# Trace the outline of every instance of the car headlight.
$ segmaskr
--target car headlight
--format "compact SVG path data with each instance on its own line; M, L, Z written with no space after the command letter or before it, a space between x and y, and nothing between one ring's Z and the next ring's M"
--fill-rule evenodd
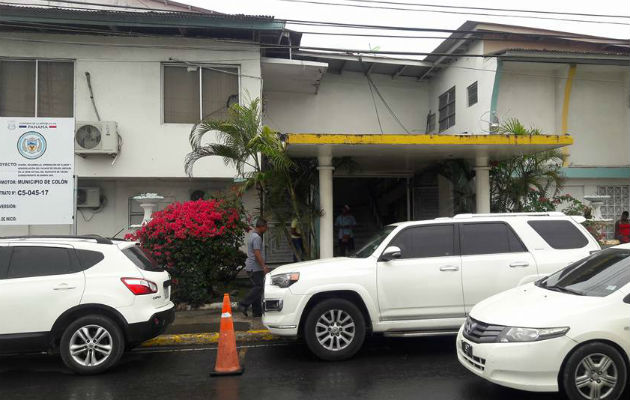
M300 274L295 272L293 273L284 273L271 276L271 284L282 288L286 288L290 286L299 280Z
M502 343L519 342L532 342L555 338L563 336L569 331L569 327L547 328L543 328L539 329L535 328L511 327L506 327L500 335L498 336L497 341Z

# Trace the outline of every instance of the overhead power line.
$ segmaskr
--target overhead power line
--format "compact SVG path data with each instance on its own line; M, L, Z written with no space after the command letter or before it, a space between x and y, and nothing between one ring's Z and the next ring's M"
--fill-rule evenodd
M528 15L519 15L500 13L496 13L468 11L438 10L434 9L420 8L398 7L378 5L370 5L343 3L328 1L304 0L276 0L283 2L302 3L327 6L342 7L349 7L367 9L392 10L398 11L447 14L456 15L472 15L494 17L518 18L544 20L560 21L597 24L608 24L630 26L629 22L607 21L587 19L570 18Z

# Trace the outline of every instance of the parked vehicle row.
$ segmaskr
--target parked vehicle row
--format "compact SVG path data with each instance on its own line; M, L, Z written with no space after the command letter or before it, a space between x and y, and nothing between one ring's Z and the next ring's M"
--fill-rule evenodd
M39 351L59 353L65 364L77 373L90 374L101 372L116 364L125 350L159 334L174 320L174 305L170 300L171 279L168 273L149 259L135 243L109 240L98 237L58 237L26 237L0 238L0 314L3 320L0 326L0 353L17 353Z
M618 399L626 386L630 352L630 246L600 251L599 245L580 223L584 219L551 213L467 215L390 225L352 257L312 261L280 267L266 278L263 322L275 335L302 336L311 351L323 360L341 360L351 357L360 349L367 334L372 333L401 337L457 334L457 355L463 365L477 375L504 386L531 391L564 391L573 399Z

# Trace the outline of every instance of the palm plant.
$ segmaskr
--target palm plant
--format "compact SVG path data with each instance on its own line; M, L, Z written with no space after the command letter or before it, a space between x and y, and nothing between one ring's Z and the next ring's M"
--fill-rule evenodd
M235 167L238 177L244 180L241 190L246 190L253 187L257 190L260 215L264 210L264 197L267 183L271 174L275 171L286 171L290 169L293 163L284 150L283 145L276 133L266 126L262 125L259 99L255 99L248 105L233 104L228 110L228 116L225 120L207 119L202 121L193 126L189 138L192 150L185 158L185 169L187 174L192 177L194 164L201 158L213 156L222 157L226 165L231 165ZM216 133L217 143L204 143L203 138L209 132Z

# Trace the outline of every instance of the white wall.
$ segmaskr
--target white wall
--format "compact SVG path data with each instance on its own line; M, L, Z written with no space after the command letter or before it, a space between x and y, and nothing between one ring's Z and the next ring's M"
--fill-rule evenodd
M438 74L430 79L429 105L430 110L436 114L436 126L434 134L439 132L439 97L455 85L456 113L456 124L443 132L443 134L459 134L463 133L476 134L486 134L489 126L481 120L489 121L489 112L496 68L496 59L479 57L461 57L446 68L442 69ZM476 81L478 82L478 102L470 107L468 105L467 88ZM481 42L476 42L465 52L471 54L482 54L483 46Z
M345 71L340 74L326 73L321 80L321 85L317 94L264 91L265 109L265 123L281 132L296 133L342 133L375 134L381 133L367 79L362 73ZM373 74L372 79L387 102L406 128L412 133L424 133L428 108L428 85L413 78L399 77L393 80L390 75ZM405 133L404 129L398 124L375 93L376 103L384 133Z
M85 35L63 35L13 34L5 33L3 37L11 37L15 39L0 39L0 57L47 58L75 60L75 117L77 121L96 121L90 100L84 72L90 72L97 107L102 119L116 121L124 143L120 156L113 166L111 158L104 156L76 157L77 171L80 177L185 177L183 161L190 148L187 137L192 124L162 124L162 91L161 64L172 59L193 62L239 65L241 69L241 103L260 96L261 88L259 51L257 46L214 41L206 39L93 37ZM226 167L220 158L199 160L194 172L196 177L233 178L234 170L230 167Z

